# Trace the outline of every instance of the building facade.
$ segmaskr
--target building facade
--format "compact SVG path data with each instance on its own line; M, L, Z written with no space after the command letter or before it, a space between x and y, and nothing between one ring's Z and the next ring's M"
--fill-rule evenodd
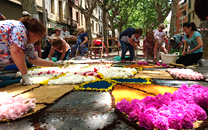
M176 34L182 34L183 32L183 23L187 22L187 1L185 0L184 2L179 4L177 8L177 14L176 18L175 31L174 29L175 33Z
M188 0L188 7L187 11L188 17L188 22L194 22L196 25L196 27L199 27L200 23L200 20L195 13L194 8L194 2L196 1L192 0Z

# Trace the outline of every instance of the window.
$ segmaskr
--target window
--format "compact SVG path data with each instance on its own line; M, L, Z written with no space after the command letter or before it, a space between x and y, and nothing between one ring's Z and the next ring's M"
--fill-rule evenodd
M92 31L94 31L94 21L92 19Z
M59 1L59 14L61 19L63 19L63 6L62 1Z
M83 16L81 14L81 24L83 27Z
M188 16L188 22L192 21L191 20L191 13L189 13Z
M97 28L98 24L96 22L96 31L98 31L98 26Z
M177 31L177 27L175 27L174 31L176 32Z
M191 0L187 1L189 2L189 10L191 7Z
M76 19L78 23L78 12L76 12Z
M55 14L54 1L55 0L51 0L51 13Z

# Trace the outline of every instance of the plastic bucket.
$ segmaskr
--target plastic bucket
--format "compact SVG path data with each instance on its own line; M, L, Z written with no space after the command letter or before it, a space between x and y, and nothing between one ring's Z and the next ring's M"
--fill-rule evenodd
M173 63L175 63L180 53L178 52L176 52L172 54L165 54L161 52L160 52L162 63L168 64Z

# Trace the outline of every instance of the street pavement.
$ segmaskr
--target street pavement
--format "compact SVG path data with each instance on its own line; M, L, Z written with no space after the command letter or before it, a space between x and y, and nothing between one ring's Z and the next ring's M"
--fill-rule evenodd
M111 103L112 103L111 98L109 92L103 92L81 91L73 91L59 100L54 104L48 104L46 109L40 111L30 116L20 119L14 121L6 122L0 122L0 130L45 130L43 129L52 130L93 130L99 129L122 130L134 130L134 128L128 125L118 118L115 112L114 108L112 108ZM158 79L153 81L153 83L161 85L179 87L184 83L191 85L192 84L199 84L204 86L208 86L208 82L204 81L190 81L168 80L162 80ZM204 65L201 67L196 67L194 70L201 73L208 79L208 60L203 60ZM9 76L13 77L17 72L13 70L0 70L0 76ZM128 65L132 63L128 62L126 63L116 63L119 65ZM105 60L114 60L114 56L110 58ZM142 59L140 56L137 60ZM159 69L154 69L157 70ZM164 70L166 69L161 69Z

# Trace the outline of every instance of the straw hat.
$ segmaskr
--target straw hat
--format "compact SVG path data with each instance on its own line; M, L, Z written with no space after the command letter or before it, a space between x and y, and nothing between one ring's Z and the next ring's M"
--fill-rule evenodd
M167 28L165 27L167 26L163 23L162 23L158 26L161 27L163 29Z

